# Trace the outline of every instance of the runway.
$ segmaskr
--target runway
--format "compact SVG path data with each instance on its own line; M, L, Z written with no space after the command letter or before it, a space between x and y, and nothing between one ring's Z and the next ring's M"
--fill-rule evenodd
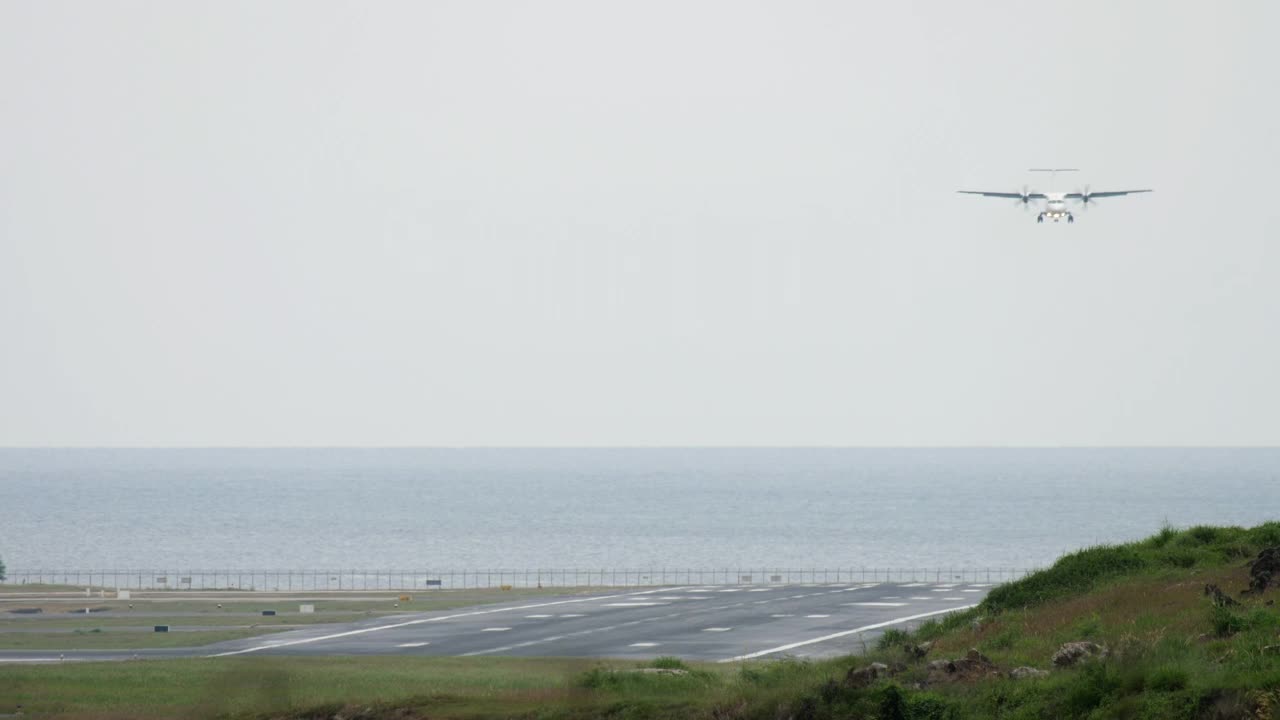
M446 611L385 617L354 623L321 625L198 648L127 651L0 651L0 661L18 662L207 656L214 657L328 655L541 656L641 659L670 655L689 660L726 662L787 656L818 658L859 652L873 644L885 628L909 626L978 604L992 586L981 584L891 583L847 583L820 585L737 586L687 586L556 597Z

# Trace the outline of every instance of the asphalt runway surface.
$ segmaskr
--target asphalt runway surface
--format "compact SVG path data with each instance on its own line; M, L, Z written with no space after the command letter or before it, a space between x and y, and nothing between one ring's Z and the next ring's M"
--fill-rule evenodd
M0 661L17 662L182 657L369 655L588 657L635 659L674 656L689 660L726 662L785 656L819 658L862 652L888 627L904 628L978 604L992 585L902 582L759 586L685 586L542 598L454 610L381 617L352 623L319 625L201 647L126 651L0 651Z

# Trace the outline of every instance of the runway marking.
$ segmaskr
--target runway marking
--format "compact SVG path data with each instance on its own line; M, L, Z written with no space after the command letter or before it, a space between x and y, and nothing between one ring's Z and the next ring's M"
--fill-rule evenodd
M753 604L758 604L756 605L762 604L766 604L772 601L768 600L759 600L757 601L753 601Z
M575 618L586 617L586 614L580 614L571 613L567 614L562 614L558 617L565 618Z
M961 597L945 597L940 599L947 601L957 601L964 600L967 598Z
M739 592L742 590L739 588L731 588L727 589L722 589L717 592L728 593Z
M927 617L969 609L977 605L966 605L903 617L826 635L819 637L780 646L743 655L724 659L718 662L724 663L747 660L785 651L850 635Z
M922 587L926 586L926 583L911 583L907 584L903 584L898 587L907 588Z
M914 596L909 598L909 600L920 601L926 601L935 599L937 598L932 597L918 596Z
M883 599L888 600L894 600L901 599L901 597L899 596L883 596Z
M511 630L511 627L491 627L487 628L483 628L480 632L503 632Z
M970 583L970 587L981 588L992 587L992 584L988 584L986 583L982 584L974 583Z
M856 602L852 603L843 603L843 605L874 607L901 607L906 605L909 603L897 602Z
M659 643L653 642L637 642L629 645L629 647L654 647L659 645Z
M730 627L709 627L702 630L704 632L727 632L733 629Z
M551 618L555 615L548 614L534 614L524 616L529 619L540 619Z
M827 614L811 614L804 617L811 619L829 618L831 616Z
M979 589L963 589L962 592L969 593L979 593L984 591L980 589Z
M771 617L776 618L781 618L794 617L794 615L792 614L772 614Z
M429 645L429 642L409 642L407 643L402 643L397 645L397 647L402 648L414 648L421 647Z
M695 599L693 598L684 597L676 596L663 596L656 598L657 600L668 601L675 601L687 599Z
M416 619L392 624L368 627L324 635L302 638L296 640L277 642L271 645L258 645L242 649L213 654L205 657L222 657L246 654L273 648L301 645L399 628L454 619L556 606L650 594L663 591L656 590L636 593L626 593L609 596L598 596L523 605L522 606L476 610L456 614ZM581 617L583 615L561 615L563 616Z
M526 647L545 642L551 642L562 639L565 636L554 636L537 640L528 641L492 649L465 653L458 657L466 657L475 656L499 652L505 652L514 649Z
M938 588L930 590L933 592L943 593L948 592L952 592L954 588Z
M704 600L711 599L707 596L688 596L684 599L691 600Z
M772 590L772 588L756 588L748 590L748 592L767 592Z
M607 607L647 607L665 605L669 603L657 602L618 602L614 603L608 603L603 606Z

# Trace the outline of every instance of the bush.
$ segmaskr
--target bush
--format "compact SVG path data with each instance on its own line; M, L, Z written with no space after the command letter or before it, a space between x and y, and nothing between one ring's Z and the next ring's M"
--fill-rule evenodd
M1051 567L993 589L982 603L982 608L994 612L1036 605L1052 599L1087 591L1092 588L1101 580L1141 570L1149 565L1134 546L1104 546L1090 548L1063 556Z
M689 670L687 664L677 657L671 656L664 656L656 658L649 663L649 667L661 669L674 669Z
M887 650L901 647L909 642L912 636L909 633L899 629L891 628L884 631L879 638L876 646L878 650Z
M1185 689L1189 683L1190 678L1188 671L1176 666L1167 666L1156 669L1146 680L1145 686L1156 691L1169 692Z

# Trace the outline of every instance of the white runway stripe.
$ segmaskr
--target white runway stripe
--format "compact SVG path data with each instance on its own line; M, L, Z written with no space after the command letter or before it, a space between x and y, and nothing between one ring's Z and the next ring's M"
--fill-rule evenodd
M903 617L839 632L742 655L720 660L721 663L741 661L786 651L805 646L855 634L928 617L965 610L977 605L965 605Z
M429 644L429 642L408 642L406 643L402 643L397 645L397 647L404 648L412 648L423 647Z
M564 605L641 595L646 593L625 593L611 596L599 596L530 604L520 606L477 610L455 614L416 619L403 622L364 628L288 641L278 642L268 645L258 645L243 649L213 654L205 657L222 657L246 654L276 647L294 646L371 633L392 629L461 618L470 617ZM581 617L581 615L562 615L562 617Z
M907 605L907 603L899 602L855 602L853 603L843 603L843 605L853 606L876 607L901 607Z

